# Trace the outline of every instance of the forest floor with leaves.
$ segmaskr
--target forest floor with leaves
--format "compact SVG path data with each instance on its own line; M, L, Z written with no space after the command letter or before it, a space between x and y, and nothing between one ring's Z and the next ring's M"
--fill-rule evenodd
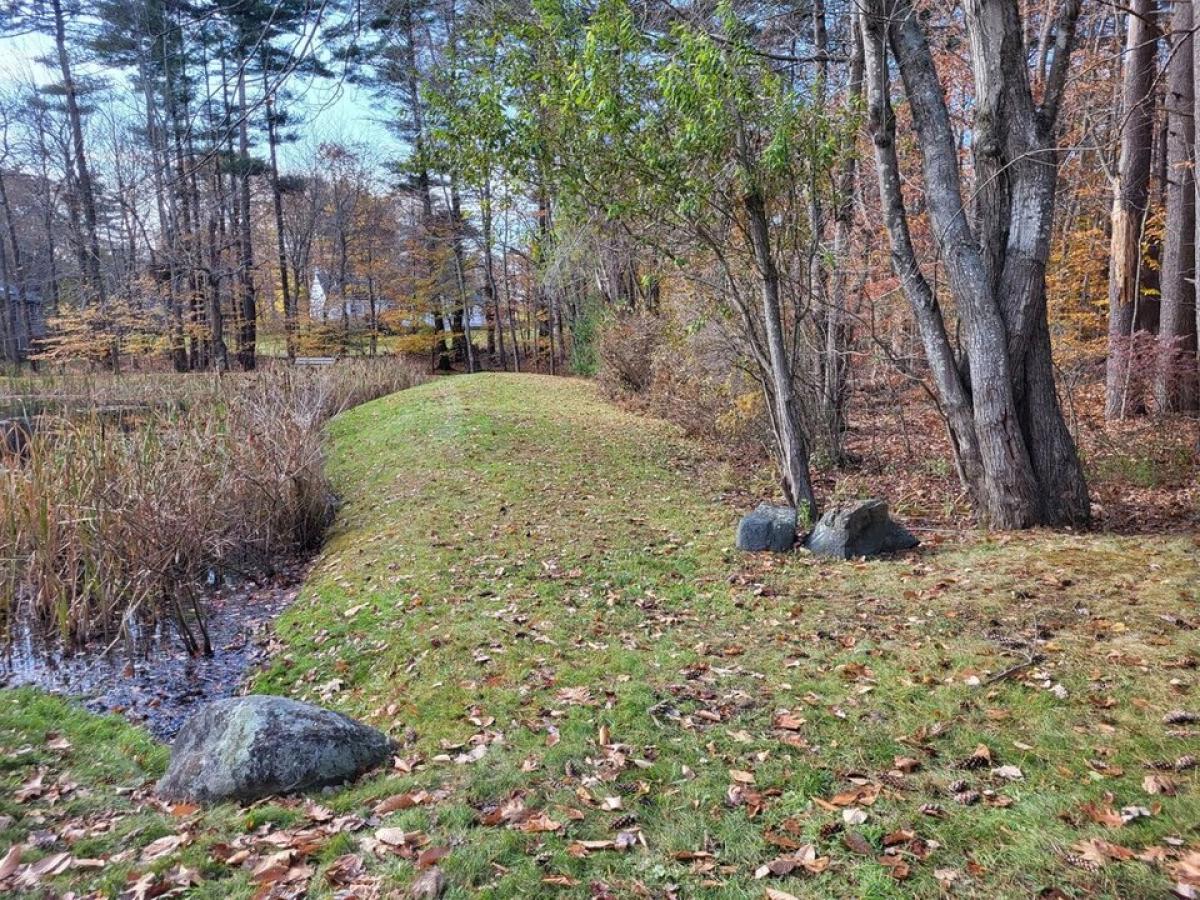
M299 599L278 623L273 659L251 687L330 705L384 729L400 743L392 766L340 791L205 810L155 801L151 789L169 754L140 729L28 690L0 693L0 890L212 897L397 895L444 878L447 897L1011 897L1156 896L1200 890L1199 545L1189 534L1164 537L1038 532L943 539L897 559L857 563L736 553L731 547L739 484L673 427L606 404L585 381L486 374L442 380L353 409L332 422L330 471L343 499L338 522Z

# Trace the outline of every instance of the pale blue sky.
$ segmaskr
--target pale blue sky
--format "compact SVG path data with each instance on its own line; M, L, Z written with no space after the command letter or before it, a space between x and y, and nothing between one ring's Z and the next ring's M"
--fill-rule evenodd
M387 113L365 88L339 78L332 80L321 79L305 84L295 82L289 86L300 100L293 109L303 117L304 124L288 130L299 132L300 139L294 144L280 146L281 163L286 169L292 162L300 166L313 145L320 141L333 140L361 145L369 149L371 158L379 164L402 153L400 144L387 128L382 118ZM0 37L0 89L28 82L45 83L57 80L57 70L48 70L36 61L54 49L49 37L38 35L23 35L15 37ZM107 70L102 73L115 84L125 77L123 73ZM81 74L99 74L95 68L80 63L77 67Z

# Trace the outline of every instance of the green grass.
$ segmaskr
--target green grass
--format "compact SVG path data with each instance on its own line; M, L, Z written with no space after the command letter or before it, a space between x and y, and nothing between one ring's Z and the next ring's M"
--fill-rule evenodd
M758 897L766 885L803 897L938 896L937 870L955 870L957 896L1026 897L1056 887L1067 896L1157 896L1169 887L1167 866L1134 860L1094 868L1070 859L1073 843L1096 836L1139 851L1171 837L1195 845L1200 814L1196 769L1174 775L1176 796L1149 795L1141 788L1147 762L1195 753L1195 734L1161 724L1168 709L1195 708L1197 636L1161 616L1198 620L1197 545L1189 540L1046 533L982 537L931 547L905 558L867 563L740 555L729 546L738 511L720 498L735 486L672 427L606 405L588 383L528 375L447 378L352 410L332 422L330 473L343 499L339 520L302 596L278 625L283 647L254 687L332 705L390 731L417 768L376 775L321 801L337 814L366 814L380 797L421 789L437 793L438 802L386 816L382 824L420 831L451 852L442 862L451 897L592 896L597 882L618 896ZM163 769L165 754L135 729L23 691L0 695L0 744L9 749L0 787L8 794L42 766L86 790L67 806L0 800L0 813L14 817L0 838L11 843L70 818L119 814L118 824L89 839L88 854L102 857L180 830L180 821L135 791ZM248 873L206 859L209 848L247 835L305 827L308 815L297 801L277 801L245 812L225 806L185 819L193 844L153 865L200 867L206 880L197 895L249 895ZM370 826L312 851L314 895L331 891L319 869L343 852L360 852L384 892L402 890L416 872L408 860L364 849ZM823 873L755 880L754 869L785 852L767 840L780 833L814 845L829 865ZM564 827L558 832L528 833L480 819L515 793ZM145 867L133 860L58 877L55 889L113 889ZM878 860L886 834L909 828L931 848L927 855L902 852L911 874L897 881ZM881 787L863 825L843 826L841 812L820 805L858 782ZM1118 829L1094 824L1078 810L1083 803L1149 806L1154 814ZM1025 777L1012 782L958 766L982 742L997 765L1018 765ZM1045 660L993 685L975 685L1025 659L1019 643L1037 634ZM645 845L583 854L574 841L615 839L621 818ZM754 773L758 802L730 804L731 770ZM956 802L948 787L956 780L996 795L970 807ZM62 755L38 749L47 730L67 734L74 748ZM858 831L876 851L864 856L846 847L843 831ZM489 742L478 762L453 762L475 738ZM806 720L794 733L772 727L780 709ZM920 760L912 774L889 774L898 755ZM1065 700L1052 694L1035 675L1066 688ZM621 810L601 809L605 797L620 797Z

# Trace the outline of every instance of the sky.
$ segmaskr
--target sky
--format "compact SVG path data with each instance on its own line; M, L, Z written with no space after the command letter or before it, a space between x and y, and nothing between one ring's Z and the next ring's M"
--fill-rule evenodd
M291 89L298 94L300 101L292 111L302 116L303 124L289 130L298 132L299 141L279 146L280 163L284 169L302 166L314 143L333 140L360 145L367 149L372 160L379 164L400 154L402 148L381 118L385 113L367 89L339 78L316 80L309 84L292 83ZM38 60L54 50L49 36L39 35L0 36L0 91L30 82L48 83L58 80L57 69L48 70ZM81 74L97 74L98 69L82 64L77 67ZM105 76L114 81L126 78L125 73L105 71Z

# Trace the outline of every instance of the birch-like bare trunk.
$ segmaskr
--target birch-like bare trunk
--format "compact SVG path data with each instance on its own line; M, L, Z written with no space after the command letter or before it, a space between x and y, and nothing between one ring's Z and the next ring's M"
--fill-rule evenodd
M1122 89L1121 138L1113 200L1109 279L1109 329L1106 371L1105 414L1110 420L1126 416L1128 391L1131 375L1130 366L1139 297L1140 275L1140 250L1148 204L1154 128L1154 91L1158 29L1155 23L1156 6L1151 0L1131 0L1127 16L1127 37Z
M1159 412L1194 411L1200 396L1197 383L1195 286L1195 233L1194 122L1193 19L1192 0L1176 0L1170 22L1172 44L1165 101L1167 118L1167 180L1157 365L1154 388L1155 404Z

